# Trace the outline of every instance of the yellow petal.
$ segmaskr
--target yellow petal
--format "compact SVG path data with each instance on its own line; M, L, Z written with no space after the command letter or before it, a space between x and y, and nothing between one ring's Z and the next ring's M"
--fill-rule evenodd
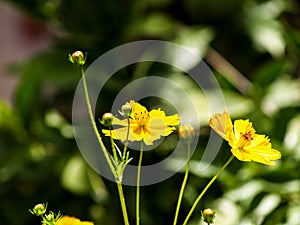
M84 221L80 221L78 218L69 216L64 216L60 218L56 223L56 225L94 225L94 223L92 222Z
M94 223L87 221L82 221L80 225L94 225Z
M180 120L178 114L175 114L171 116L166 116L164 111L162 111L159 109L154 109L149 112L150 118L151 119L159 118L163 121L162 123L166 126L175 126L179 124L180 122Z
M149 126L151 130L162 131L164 134L164 130L168 127L167 126L163 118L157 117L153 118L152 116L151 119L149 121Z
M252 142L251 141L251 145L247 146L246 148L250 153L250 157L252 161L254 161L269 165L274 165L275 163L271 160L276 160L281 158L281 153L271 147L271 144L269 140L266 136L262 135L256 135Z
M243 161L251 161L250 156L246 153L242 151L238 148L233 147L231 150L232 153L238 160Z
M146 127L136 127L134 130L131 126L130 138L128 139L132 141L136 141L143 140L149 138L149 136L151 136L150 130ZM134 138L131 138L132 137Z
M268 165L273 165L276 163L272 160L276 160L281 158L281 154L278 150L272 149L271 144L268 138L264 135L254 135L252 140L249 143L251 144L242 146L242 147L237 145L232 148L231 151L235 157L242 161L253 161Z
M127 135L128 131L128 127L124 127L112 130L107 130L103 129L102 132L105 136L110 136L114 139L120 140L124 142L128 136L128 138L129 141L140 141L146 138L149 138L150 134L143 132L145 131L139 130L141 131L136 130L131 126L130 125L130 130L128 135Z
M112 130L107 130L103 129L102 132L105 136L110 136L114 139L119 139L117 140L125 141L127 136L128 129L127 127L123 127L121 128L120 128Z
M148 112L148 109L147 111L146 107L143 106L138 103L133 101L132 99L130 102L130 103L132 106L132 113L135 113L146 112L144 111Z
M252 126L252 123L248 120L244 120L238 119L240 120L235 120L234 123L234 132L236 139L239 139L241 134L245 134L248 133L248 134L253 136L255 134L255 130Z
M115 117L113 117L112 125L114 125L127 126L128 124L127 120L120 120L119 118Z
M215 130L216 134L217 133L223 138L228 141L233 138L233 125L230 117L227 111L225 109L224 112L222 114L218 113L211 116L209 123L210 127Z
M171 116L166 116L165 119L165 123L169 126L175 126L179 125L180 121L180 119L178 115L179 114L175 114Z

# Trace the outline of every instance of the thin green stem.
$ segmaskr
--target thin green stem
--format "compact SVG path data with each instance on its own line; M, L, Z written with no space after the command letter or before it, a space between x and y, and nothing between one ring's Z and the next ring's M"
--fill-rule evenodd
M84 87L84 91L87 105L89 115L92 126L103 153L114 177L116 179L121 205L124 221L124 225L129 225L128 215L127 212L124 195L122 185L119 181L117 171L116 173L115 167L114 167L107 151L103 143L95 122L90 102L89 96L86 79L83 67L81 71L82 75L82 78Z
M117 155L117 154L114 141L112 137L112 131L110 126L109 130L110 128L110 136L111 146L113 154L113 157L115 161L115 163L118 163L119 159ZM119 177L119 174L118 175Z
M126 153L128 145L128 141L130 129L130 120L131 119L127 118L127 122L128 124L126 138L124 146L123 155L123 159L124 161L126 157Z
M141 142L141 146L139 160L138 165L137 176L136 193L136 225L139 225L140 223L140 177L141 169L143 154L143 142Z
M87 85L84 69L82 67L82 71L81 69L83 83L85 96L88 110L89 115L92 126L95 134L100 145L102 152L103 152L107 162L115 178L117 178L117 175L114 167L112 163L108 153L103 143L95 122L93 112L91 106L88 90Z
M126 205L124 196L122 184L118 181L117 182L118 191L121 205L121 206L124 222L125 225L129 225L128 215L126 207Z
M187 181L189 172L190 162L190 141L187 145L187 161L188 159L185 170L185 174L181 187L178 199L175 215L173 225L176 225L177 223L178 216L181 203L184 191Z
M183 224L184 225L186 225L190 218L190 217L195 209L197 205L203 196L209 188L222 172L228 165L233 159L235 157L232 155L229 159L223 166L210 181L203 190L200 194L195 201L186 218Z

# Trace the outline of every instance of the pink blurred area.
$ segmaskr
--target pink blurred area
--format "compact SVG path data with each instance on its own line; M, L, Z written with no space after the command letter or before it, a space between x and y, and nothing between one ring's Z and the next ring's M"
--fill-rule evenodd
M17 74L14 74L8 69L10 65L23 61L35 54L50 47L53 39L53 35L42 22L29 16L24 12L15 6L0 1L0 101L4 101L11 106L13 106L13 99L14 91L18 83L18 78Z

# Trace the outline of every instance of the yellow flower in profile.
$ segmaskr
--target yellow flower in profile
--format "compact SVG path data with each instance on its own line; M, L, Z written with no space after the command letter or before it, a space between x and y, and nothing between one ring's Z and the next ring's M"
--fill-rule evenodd
M231 147L231 151L233 155L237 158L242 161L254 161L265 164L269 165L273 165L275 164L273 160L281 159L281 153L278 151L272 148L269 138L264 135L256 134L256 130L252 127L252 123L247 120L235 120L233 124L229 115L225 109L222 114L218 113L211 116L209 123L210 127L214 129L219 135L227 141Z
M131 107L131 112L129 120L129 134L128 131L128 119L121 120L115 117L113 117L112 125L118 125L122 127L111 130L101 130L106 136L110 136L114 139L124 141L128 138L129 141L143 141L147 145L152 145L154 141L159 139L163 136L167 136L171 134L176 128L174 126L178 125L180 121L177 113L171 116L166 116L164 111L160 109L154 109L148 112L147 108L132 100L128 103Z
M65 216L61 217L56 223L56 225L94 225L94 223L93 222L83 221L82 221L75 217Z

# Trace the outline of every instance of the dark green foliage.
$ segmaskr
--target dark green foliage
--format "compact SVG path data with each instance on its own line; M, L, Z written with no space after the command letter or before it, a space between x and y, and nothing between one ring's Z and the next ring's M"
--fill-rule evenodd
M251 120L258 133L263 133L269 136L274 147L282 152L282 159L273 167L234 160L214 184L197 207L190 224L197 224L201 216L200 209L213 208L216 212L216 224L296 225L300 223L299 215L300 195L300 38L299 26L300 6L297 0L224 1L216 0L195 1L163 0L127 0L123 1L111 0L72 0L27 1L9 0L36 19L55 30L54 44L49 49L12 67L21 75L14 95L13 110L0 101L0 224L13 225L40 224L27 210L37 203L48 202L51 209L86 220L92 220L97 225L105 224L118 225L123 223L115 184L102 178L88 166L80 154L73 136L71 124L73 95L80 79L80 70L67 61L67 55L76 50L88 53L86 67L108 50L131 41L150 39L155 39L187 44L201 45L199 52L214 72L224 92L225 100L233 119L242 118ZM187 75L157 63L140 63L121 69L106 84L99 97L97 104L97 117L108 111L117 93L131 81L143 76L157 75L172 79L186 88L190 94L198 97L204 97ZM141 219L143 225L162 224L172 224L177 197L183 177L183 173L178 173L165 182L141 188ZM179 224L183 221L194 200L215 172L230 156L229 148L225 142L212 166L202 173L192 168L179 216ZM250 81L254 85L250 92L244 94L229 78L231 72L214 67L214 63L205 56L212 47L239 71L242 78ZM170 141L178 141L174 133L152 153L147 152L144 164L159 162L172 151ZM191 164L198 165L209 136L208 121L202 121L198 145ZM135 222L135 187L124 187L131 225ZM200 110L205 116L210 113L204 108ZM133 152L134 159L133 163L137 162L137 154ZM153 109L159 100L153 99ZM105 143L109 145L109 140L104 139Z

